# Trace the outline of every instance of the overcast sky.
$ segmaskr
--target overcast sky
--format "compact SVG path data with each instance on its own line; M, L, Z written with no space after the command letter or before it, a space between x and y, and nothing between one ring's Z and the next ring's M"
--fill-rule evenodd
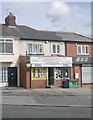
M42 1L42 2L22 2L19 0L21 2L15 2L18 0L14 0L14 2L9 2L9 0L3 1L5 0L2 0L2 13L1 22L4 23L4 20L7 15L11 12L16 16L16 23L19 25L26 25L39 30L48 30L59 31L63 31L76 32L85 35L90 36L91 32L91 2L89 1L81 2L77 2L71 1L73 2L67 1L69 2L65 2L62 0L51 0L46 2L43 0Z

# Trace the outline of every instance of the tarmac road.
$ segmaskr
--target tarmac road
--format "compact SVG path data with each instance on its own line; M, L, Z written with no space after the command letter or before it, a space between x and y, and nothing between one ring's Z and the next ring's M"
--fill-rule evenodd
M2 117L5 118L91 118L91 110L90 108L74 107L46 107L30 106L19 106L7 105L3 105L3 110L2 114L3 112Z
M90 118L91 116L91 110L92 106L91 102L92 98L91 89L87 88L69 89L56 88L48 89L27 89L29 90L22 88L10 88L6 87L8 88L4 88L0 91L2 91L2 113L3 117L10 118L12 117L17 118L15 117L22 118L49 118L55 118L53 117L60 118L82 118Z

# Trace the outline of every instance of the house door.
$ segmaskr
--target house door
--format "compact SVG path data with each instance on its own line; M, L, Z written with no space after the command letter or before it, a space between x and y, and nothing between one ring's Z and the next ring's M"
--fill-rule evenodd
M48 67L48 84L50 85L54 85L54 68L50 67L49 69Z
M17 67L8 67L8 85L14 87L18 86L17 85Z

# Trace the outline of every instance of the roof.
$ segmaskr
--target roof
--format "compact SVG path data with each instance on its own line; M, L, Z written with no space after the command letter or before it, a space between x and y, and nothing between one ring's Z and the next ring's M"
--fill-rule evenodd
M91 41L91 39L85 36L72 32L66 32L50 31L46 31L38 30L31 28L27 26L21 25L12 26L11 28L11 26L7 26L4 24L0 24L0 36L11 36L20 38L22 40L46 40L50 41L48 40L52 41L50 40L57 41L66 41L79 42L93 42L93 41Z

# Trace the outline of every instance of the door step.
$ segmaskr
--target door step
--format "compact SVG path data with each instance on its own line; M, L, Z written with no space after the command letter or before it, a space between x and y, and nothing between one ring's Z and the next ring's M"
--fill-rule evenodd
M58 88L58 86L51 86L51 88Z

